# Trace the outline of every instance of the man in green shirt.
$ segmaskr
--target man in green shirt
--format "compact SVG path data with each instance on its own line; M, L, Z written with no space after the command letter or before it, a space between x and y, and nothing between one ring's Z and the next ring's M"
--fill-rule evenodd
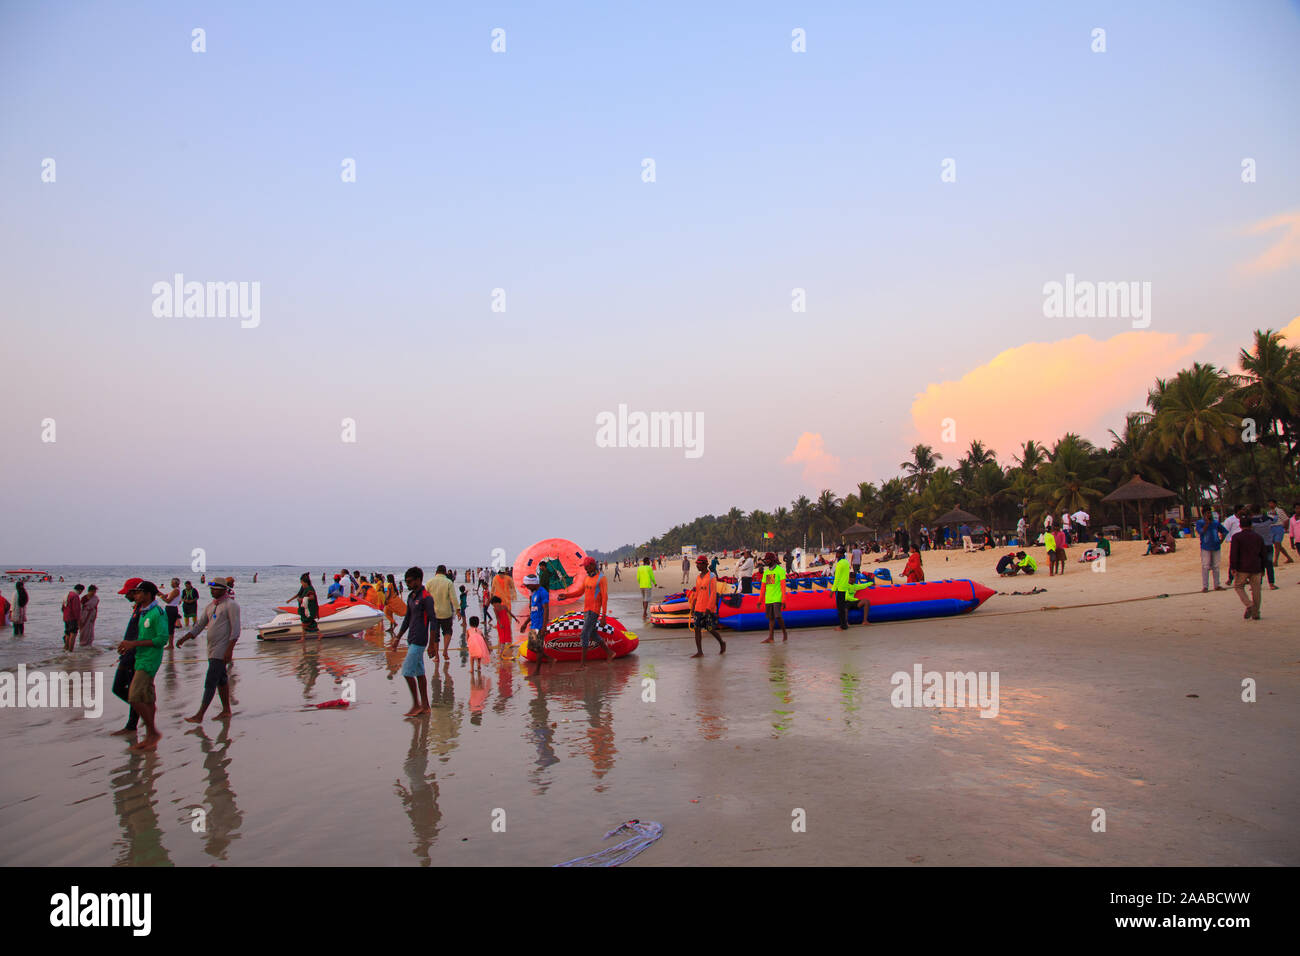
M642 559L642 563L637 568L637 579L643 603L643 621L648 620L648 608L652 594L652 590L657 584L653 568L650 563L650 558L647 556Z
M789 639L784 622L783 611L787 598L786 571L779 562L775 553L769 551L764 558L764 568L761 578L761 585L767 618L769 625L769 637L761 643L773 643L776 621L780 622L784 642Z
M170 635L170 627L165 610L158 600L158 588L154 583L145 581L137 586L135 604L138 615L138 640L123 640L118 647L119 654L135 649L135 670L128 693L128 701L144 721L146 726L146 738L128 748L134 751L154 750L161 735L155 724L157 706L154 685L154 677L161 664L163 649L167 646Z
M1037 564L1033 557L1022 551L1017 551L1017 567L1019 567L1021 573L1032 575L1037 569Z
M843 631L848 629L848 614L847 593L852 572L851 565L845 554L845 548L841 546L836 549L837 560L834 569L834 575L832 587L835 597L839 624L838 629Z

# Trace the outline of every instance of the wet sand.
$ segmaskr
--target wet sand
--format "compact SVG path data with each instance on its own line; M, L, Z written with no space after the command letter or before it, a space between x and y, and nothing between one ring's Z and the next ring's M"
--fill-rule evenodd
M0 710L7 771L0 780L0 862L7 864L549 865L601 849L603 832L630 817L663 822L666 835L630 865L932 864L1300 864L1300 782L1294 743L1300 730L1300 649L1296 645L1300 563L1278 570L1279 591L1265 591L1262 622L1247 622L1233 593L1201 594L1197 549L1144 558L1140 544L1122 544L1101 575L1072 560L1065 577L998 580L991 570L998 554L925 556L929 578L969 576L1001 590L1047 587L1046 595L996 597L966 617L854 628L792 631L789 645L759 645L764 634L730 634L723 658L707 636L703 661L685 634L642 626L632 573L616 584L612 611L644 639L637 655L610 664L558 665L534 679L515 664L486 668L487 688L475 687L459 651L439 676L430 720L402 721L410 697L378 635L306 645L260 645L246 632L235 667L236 717L227 730L211 719L195 733L180 719L198 706L204 669L201 650L187 644L158 673L162 740L156 755L128 755L123 740L108 735L124 721L125 705L110 696L98 721L67 710ZM1001 712L988 720L972 709L894 708L889 675L919 663L927 670L998 671ZM358 703L346 710L316 710L313 704L337 697L342 678L356 679ZM116 656L104 650L92 658L110 686ZM680 582L680 565L658 572L666 594ZM1241 702L1241 681L1257 680L1258 703ZM1092 832L1093 808L1106 810L1107 833ZM48 667L92 660L83 653L53 658ZM806 833L791 830L796 808L806 812ZM194 832L194 808L206 812L206 832ZM493 831L494 810L505 811L505 832Z

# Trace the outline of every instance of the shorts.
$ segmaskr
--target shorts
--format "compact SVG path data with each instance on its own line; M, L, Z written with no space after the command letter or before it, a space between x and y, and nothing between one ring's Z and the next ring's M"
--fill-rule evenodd
M710 611L696 611L694 614L694 628L697 630L716 630L717 624L717 619L716 612Z
M781 602L772 602L765 605L766 616L769 621L775 621L779 620L783 622L783 606Z
M410 644L401 671L403 677L413 678L425 676L424 655L427 649L425 645Z
M439 618L435 620L435 625L433 631L434 642L437 643L439 634L443 635L449 638L453 632L453 626L454 618L447 618L445 619Z
M587 610L584 614L584 622L581 634L581 647L584 649L595 644L605 646L605 640L599 635L598 624L600 616L599 612Z
M1271 543L1276 545L1283 542L1285 530L1282 526L1275 526L1272 528L1271 539Z
M178 623L180 607L170 605L165 607L169 631L174 632Z
M643 602L649 602L652 597L652 588L641 588L640 591Z
M76 632L79 625L79 621L64 621L64 634L65 636Z
M205 679L205 689L228 685L227 662L224 658L209 658L207 673Z
M128 692L127 701L133 705L147 705L155 703L156 699L154 684L154 675L144 670L137 669L134 673Z

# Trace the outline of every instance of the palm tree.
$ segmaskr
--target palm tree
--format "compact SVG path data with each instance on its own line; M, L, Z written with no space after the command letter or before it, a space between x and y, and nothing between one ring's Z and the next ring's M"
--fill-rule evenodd
M841 500L829 489L822 489L814 508L816 524L829 533L833 541L838 540L841 520Z
M801 544L805 543L812 526L813 512L812 502L805 495L801 495L791 503L791 512L797 543Z
M1033 487L1035 499L1034 512L1029 518L1035 522L1044 514L1062 511L1093 510L1095 503L1104 496L1109 483L1100 473L1103 464L1092 454L1094 450L1090 443L1073 434L1067 434L1054 446L1048 461L1037 470L1038 478Z
M1287 485L1286 463L1295 455L1297 419L1300 415L1300 350L1284 345L1280 333L1268 329L1254 331L1254 342L1251 350L1241 349L1238 360L1243 374L1229 376L1244 413L1256 421L1260 444L1274 448L1277 456L1278 480Z
M923 490L931 474L935 471L937 461L942 460L942 455L934 452L931 446L923 444L918 444L911 449L912 460L900 463L899 467L908 473L906 480L909 486L918 491Z
M1238 441L1241 424L1241 404L1232 396L1228 377L1214 365L1197 362L1192 368L1181 370L1171 382L1157 381L1159 393L1154 395L1150 440L1153 448L1163 453L1174 451L1184 467L1184 503L1190 506L1193 463L1200 458L1209 474L1222 474L1221 463L1228 449Z

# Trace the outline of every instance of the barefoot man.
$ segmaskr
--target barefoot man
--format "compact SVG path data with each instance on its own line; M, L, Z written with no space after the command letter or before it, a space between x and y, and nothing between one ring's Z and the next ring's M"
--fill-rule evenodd
M608 584L604 574L599 571L598 562L588 555L584 560L583 566L587 577L583 586L583 599L584 621L580 639L580 669L585 669L586 652L589 645L593 643L601 645L606 651L607 661L613 661L614 652L599 632L606 624L608 597ZM563 598L570 596L567 592Z
M228 720L232 715L229 692L227 665L240 634L240 608L231 594L226 579L215 576L209 587L212 600L197 620L175 643L178 648L207 629L208 663L201 706L195 714L184 719L190 723L201 723L215 694L220 694L222 709L215 718L219 720Z
M118 646L119 654L135 649L135 669L128 693L128 701L146 724L146 736L143 740L131 745L130 750L137 751L154 750L161 735L155 724L156 700L154 677L160 666L164 649L169 642L170 631L164 607L157 601L158 589L154 582L143 581L135 589L136 595L135 606L138 613L138 640L124 640Z
M437 611L434 598L424 588L422 567L414 566L407 570L404 577L408 591L406 615L390 647L393 652L398 649L403 635L409 631L408 650L402 669L402 675L406 680L412 699L412 708L402 716L406 718L418 717L431 712L423 655L427 651L428 657L436 659L438 642ZM435 628L432 643L429 642L431 625Z
M767 552L764 558L765 567L761 576L761 584L769 630L769 637L760 643L773 643L775 626L779 622L782 632L784 642L789 640L783 616L783 611L788 599L785 570L780 564L775 553Z
M710 572L708 559L702 554L697 559L698 574L694 585L687 594L690 610L690 625L693 629L696 651L692 658L703 657L701 640L703 630L708 630L719 643L719 654L725 654L726 646L717 629L717 607L718 597L716 576Z

